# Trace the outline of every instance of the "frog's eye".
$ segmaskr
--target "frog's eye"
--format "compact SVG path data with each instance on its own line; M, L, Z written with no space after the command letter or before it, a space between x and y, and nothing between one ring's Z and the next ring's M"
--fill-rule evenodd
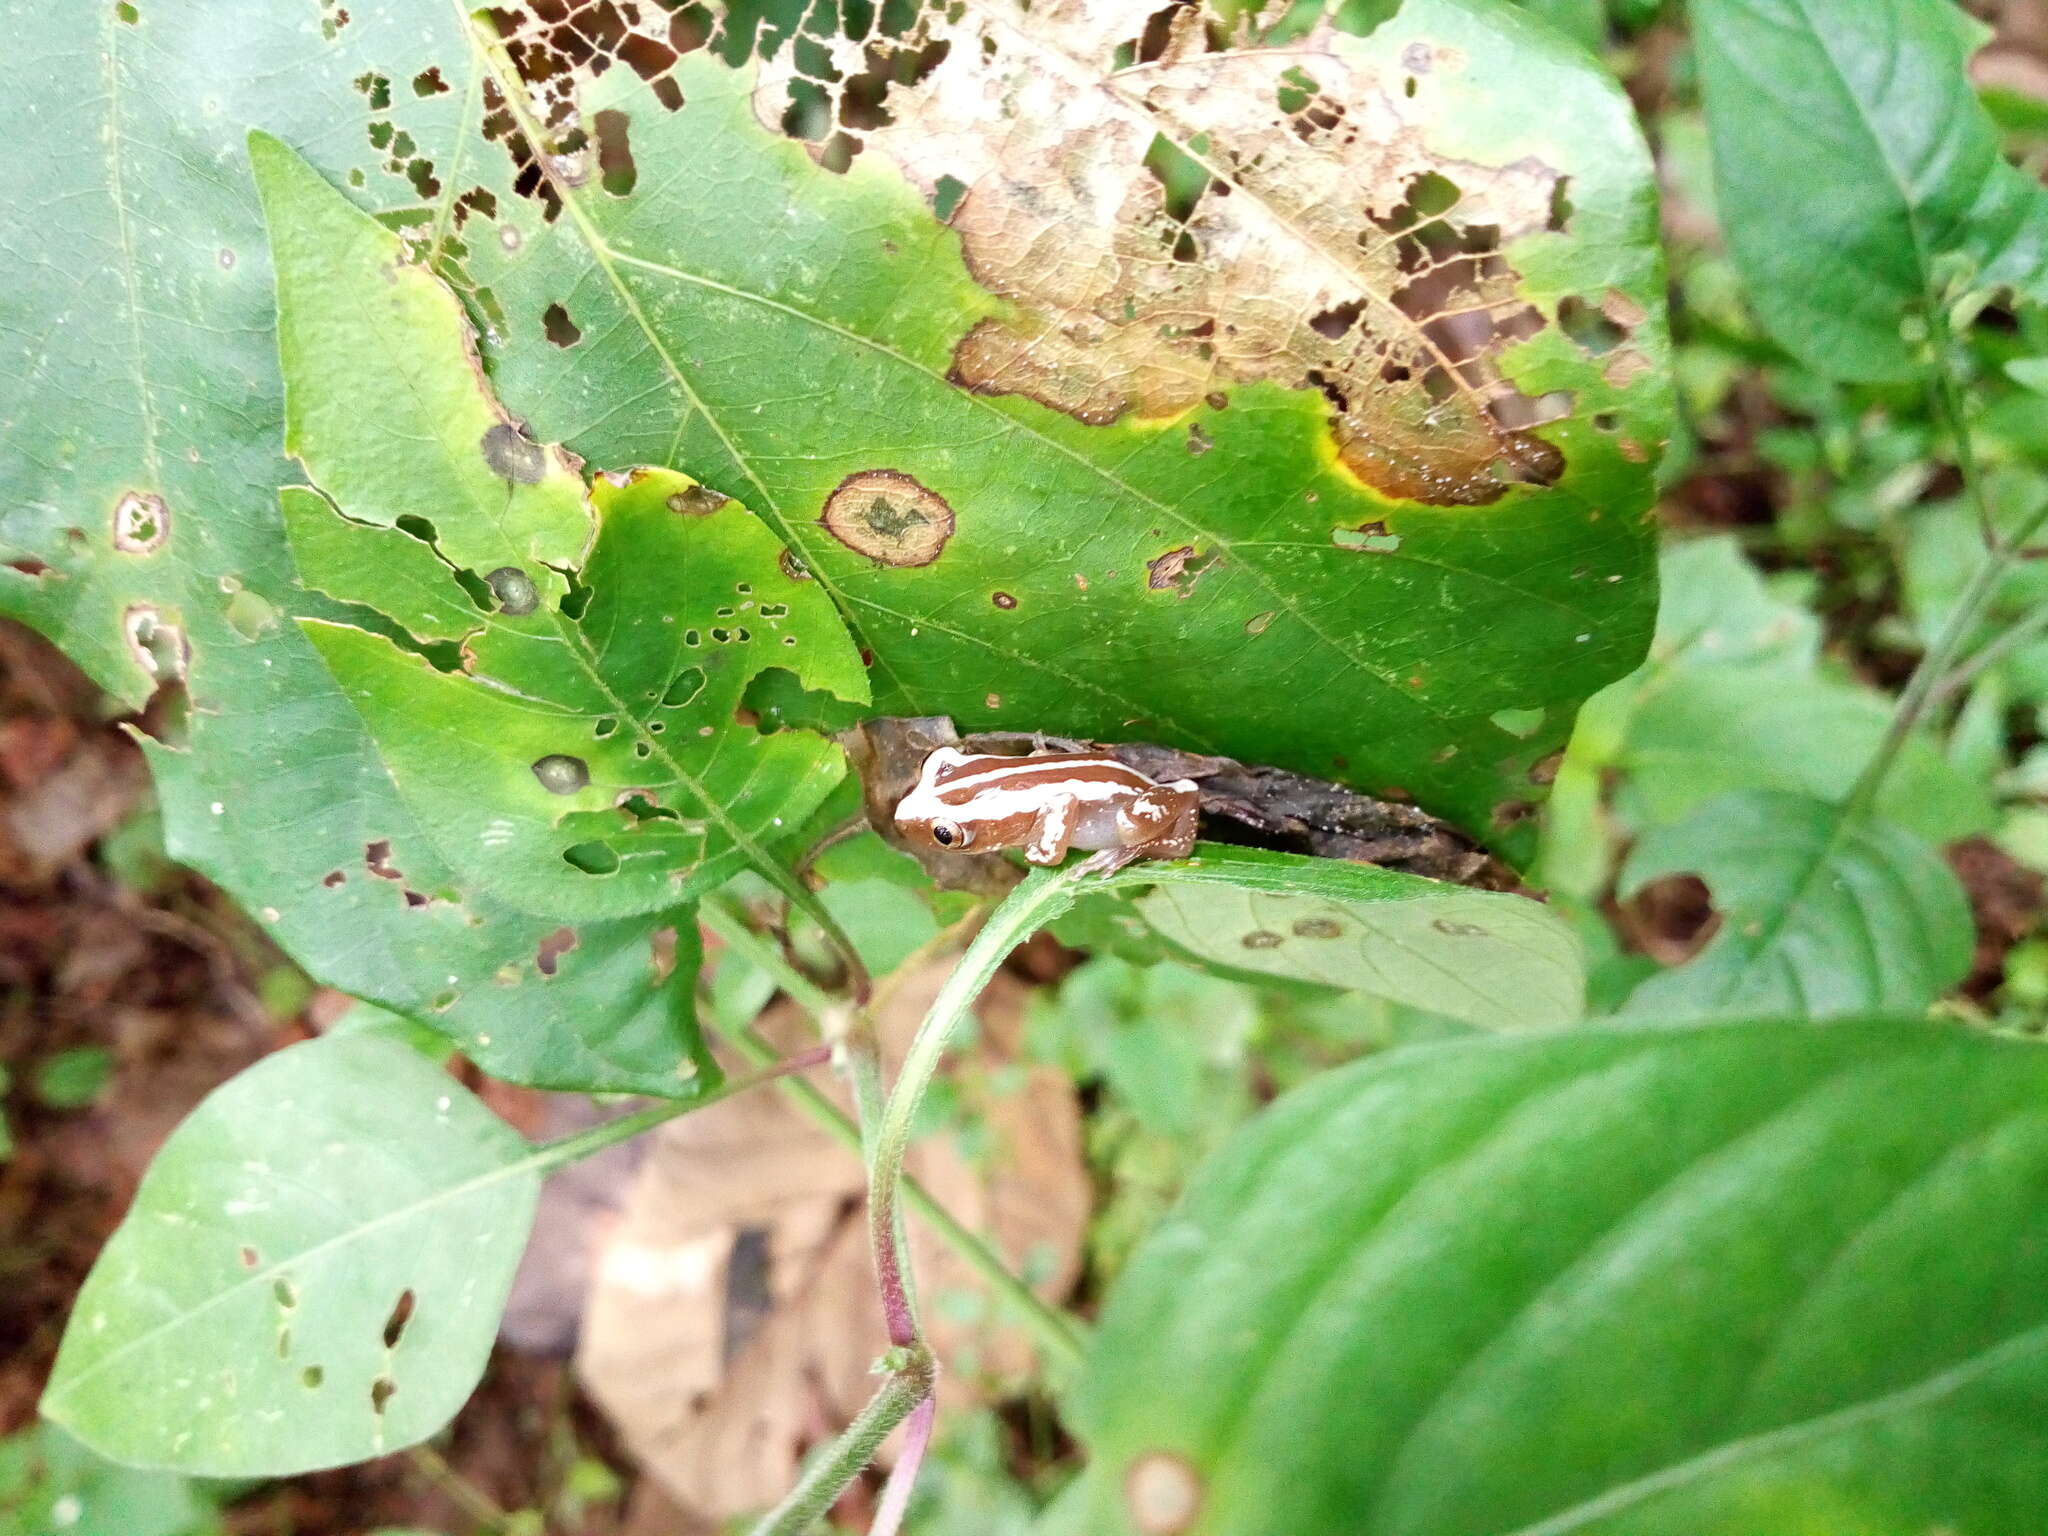
M940 847L966 847L970 840L970 832L951 821L940 819L932 823L931 831L933 839Z

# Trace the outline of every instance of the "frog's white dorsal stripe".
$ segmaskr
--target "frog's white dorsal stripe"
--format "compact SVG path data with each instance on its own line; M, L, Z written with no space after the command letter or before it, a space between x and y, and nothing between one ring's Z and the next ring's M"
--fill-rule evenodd
M982 809L998 815L1044 803L1048 793L1067 794L1087 803L1156 787L1152 779L1105 754L1049 754L1030 758L965 754L943 747L928 759L919 783L897 806L898 817L920 819L944 816L973 800ZM959 770L940 780L939 775L950 768Z

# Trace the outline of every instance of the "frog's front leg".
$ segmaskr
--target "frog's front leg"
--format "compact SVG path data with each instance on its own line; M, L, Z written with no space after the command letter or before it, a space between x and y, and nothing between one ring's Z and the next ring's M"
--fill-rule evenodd
M1059 864L1068 853L1078 814L1079 799L1070 793L1051 796L1040 812L1025 850L1026 859L1034 864L1050 866Z

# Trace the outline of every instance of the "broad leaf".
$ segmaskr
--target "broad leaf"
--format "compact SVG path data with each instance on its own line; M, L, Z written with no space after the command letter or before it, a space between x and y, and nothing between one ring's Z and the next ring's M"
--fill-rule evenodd
M1699 957L1638 986L1625 1011L1638 1016L1674 1018L1772 1013L1816 1019L1884 1009L1903 1013L1925 1007L1967 973L1974 942L1973 914L1954 873L1914 836L1875 817L1846 815L1841 807L1797 795L1747 790L1708 803L1683 822L1651 830L1637 843L1621 873L1619 891L1625 898L1660 876L1693 872L1707 883L1721 917L1720 929Z
M2032 1527L2048 1496L2048 1052L1951 1028L1901 1022L1798 1028L1775 1022L1466 1042L1398 1051L1331 1073L1282 1100L1225 1147L1110 1294L1081 1397L1091 1535L1262 1536L1741 1536L1796 1531L1995 1536Z
M1136 904L1153 928L1187 952L1226 967L1360 992L1495 1029L1571 1024L1584 1012L1584 964L1578 940L1565 922L1537 901L1514 895L1479 891L1359 864L1204 845L1189 864L1137 868L1130 877L1155 879L1159 884Z
M317 1040L272 1055L216 1090L183 1122L152 1163L131 1210L79 1293L42 1409L96 1451L128 1464L210 1476L275 1476L364 1459L423 1440L451 1418L482 1372L533 1214L540 1179L523 1140L436 1066L396 1041L358 1036Z
M248 124L260 122L302 144L331 176L362 181L367 145L335 128L363 118L377 71L402 83L465 57L462 17L446 8L302 25L253 0L203 6L62 6L23 20L11 35L25 103L9 205L21 211L0 258L0 328L27 341L0 357L0 608L49 633L114 696L133 706L158 686L183 684L192 704L175 747L149 744L170 853L224 885L304 967L327 984L431 1020L495 1075L549 1085L673 1093L712 1074L687 1051L687 975L665 987L650 962L654 922L591 923L563 933L559 917L525 914L460 879L411 818L360 723L290 616L341 613L295 588L275 488L298 477L282 457L282 399L267 248L243 147ZM417 158L451 163L471 133L459 95L412 95L406 124ZM379 200L414 195L401 173L376 172ZM81 69L105 88L78 95Z
M1984 29L1951 0L1696 0L1690 9L1716 170L1717 200L1728 240L1758 313L1783 345L1825 376L1865 381L1910 379L1921 371L1930 310L1962 287L2015 287L2035 298L2048 295L2048 192L2003 158L1998 133L1974 96L1965 66Z
M251 145L272 235L287 395L287 445L335 502L288 494L286 522L307 585L400 622L415 643L458 643L462 665L450 670L364 629L314 622L307 633L361 715L415 814L460 873L529 910L578 919L670 909L747 862L768 864L763 842L801 823L845 773L838 746L801 730L763 734L740 713L749 682L771 667L790 671L802 686L865 699L864 669L828 599L767 530L736 503L668 470L603 475L590 495L567 457L528 439L486 393L457 300L428 270L404 262L399 238L352 206L284 145L259 135Z
M1215 50L1189 25L1166 57L1124 65L1154 7L1118 1L1083 7L902 8L867 42L809 37L735 71L755 39L722 33L651 84L612 55L578 68L588 45L515 13L515 56L577 99L585 132L528 161L539 115L501 54L488 77L529 190L461 223L464 277L489 297L489 363L506 399L594 463L679 462L756 510L799 552L872 650L878 709L1116 739L1154 738L1410 793L1477 828L1533 793L1526 769L1561 742L1577 701L1636 661L1650 622L1648 467L1668 429L1661 299L1647 161L1623 100L1591 59L1510 8L1477 0L1415 0L1364 39L1318 24L1270 49L1253 33ZM844 97L862 148L840 175L762 125ZM669 47L667 11L628 3L653 45L618 50L644 63ZM413 107L398 93L388 119L404 129Z

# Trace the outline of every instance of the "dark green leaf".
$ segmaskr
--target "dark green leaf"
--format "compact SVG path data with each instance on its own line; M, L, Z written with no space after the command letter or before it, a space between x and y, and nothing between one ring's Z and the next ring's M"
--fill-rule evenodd
M1080 1426L1091 1453L1089 1536L1172 1531L1190 1536L1743 1536L1798 1531L1995 1536L2031 1528L2048 1495L2048 1052L1951 1028L1900 1022L1802 1028L1776 1023L1601 1031L1401 1050L1330 1074L1281 1101L1230 1144L1146 1245L1109 1299L1082 1394Z
M1637 843L1621 873L1619 891L1625 898L1660 876L1692 872L1707 882L1721 916L1720 930L1698 958L1638 986L1625 1010L1634 1015L1674 1019L1764 1012L1815 1019L1883 1009L1905 1012L1924 1007L1962 978L1969 968L1975 932L1969 903L1952 871L1914 836L1877 818L1847 817L1839 806L1792 794L1748 790L1709 802L1682 823L1653 829Z
M459 643L464 666L448 672L364 629L314 622L307 632L365 721L401 792L461 876L529 910L573 919L627 916L672 907L768 855L762 844L809 815L845 771L838 746L801 730L762 734L738 715L749 682L770 667L789 670L803 686L865 699L862 664L818 583L789 568L782 545L740 505L666 469L603 475L589 494L564 454L529 440L488 395L457 300L427 269L403 262L399 238L353 207L285 146L259 134L250 144L272 234L287 401L287 444L336 504L303 493L286 501L287 528L307 584L405 623L417 641Z
M131 1209L81 1290L41 1409L95 1450L125 1463L210 1476L274 1476L364 1459L417 1442L447 1422L482 1372L532 1217L540 1180L524 1141L442 1071L403 1044L363 1035L316 1040L272 1055L213 1092L180 1126L154 1160Z
M1691 11L1725 233L1758 312L1780 342L1823 375L1861 381L1909 380L1923 369L1930 309L1964 287L2015 287L2035 297L2048 295L2048 191L2004 160L1997 132L1973 94L1965 66L1984 29L1951 0L1694 0Z
M500 196L495 223L466 225L467 271L504 316L486 347L504 397L595 464L677 460L756 510L804 557L872 651L879 709L1111 739L1154 738L1413 794L1422 804L1483 829L1504 801L1528 799L1527 767L1561 744L1577 701L1636 661L1652 616L1643 505L1669 410L1648 167L1624 101L1593 60L1504 5L1414 0L1366 39L1319 29L1283 50L1201 50L1114 81L1118 45L1145 29L1142 5L921 12L937 62L928 81L897 81L851 172L836 176L761 125L789 103L786 63L733 73L707 47L675 67L683 106L668 112L631 68L572 77L584 117L623 113L641 177L623 197L590 172L590 150L539 167L551 221L532 198ZM1402 258L1436 267L1450 307L1531 306L1531 339L1481 346L1519 391L1571 414L1511 443L1420 343ZM1185 247L1160 208L1177 153L1223 169L1239 190L1201 195ZM1497 229L1509 275L1477 296L1450 248ZM1279 115L1302 70L1360 136ZM1537 438L1563 454L1555 486L1522 482ZM565 349L547 339L549 308L563 305L584 339ZM1502 711L1542 711L1526 736L1494 723ZM1355 404L1336 423L1313 374ZM967 189L943 224L930 205Z

